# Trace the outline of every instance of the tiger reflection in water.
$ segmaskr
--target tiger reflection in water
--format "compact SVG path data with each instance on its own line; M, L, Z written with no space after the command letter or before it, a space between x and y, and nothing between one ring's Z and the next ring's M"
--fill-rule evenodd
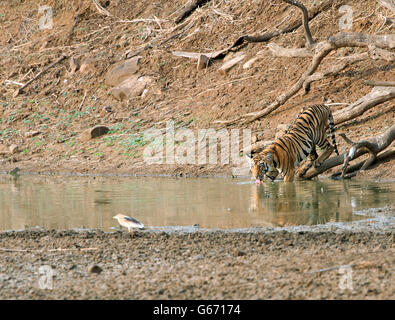
M352 221L352 208L346 196L345 201L341 202L341 197L344 197L344 192L338 193L332 192L330 197L328 197L329 184L321 181L299 181L287 184L280 182L266 183L262 186L253 184L251 187L251 200L249 209L262 214L265 221L272 226L279 227L301 225L310 225L323 224L332 221ZM347 189L344 190L347 195Z

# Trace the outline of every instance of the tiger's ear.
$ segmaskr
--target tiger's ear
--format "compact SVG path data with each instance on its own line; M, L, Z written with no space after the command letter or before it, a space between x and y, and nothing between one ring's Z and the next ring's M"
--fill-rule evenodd
M266 161L270 161L272 158L272 152L268 152L266 157Z
M245 159L247 160L250 167L251 169L254 165L254 161L253 158L252 153L245 153Z

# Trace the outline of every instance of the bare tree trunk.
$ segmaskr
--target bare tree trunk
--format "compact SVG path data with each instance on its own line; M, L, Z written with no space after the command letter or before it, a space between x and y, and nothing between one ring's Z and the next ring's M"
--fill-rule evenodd
M355 159L368 152L372 153L376 157L378 153L385 149L394 141L395 137L395 123L389 128L384 133L361 142L355 144L346 138L346 142L351 142L353 145L349 151L340 155L326 160L320 167L317 168L311 167L302 178L310 179L334 167L339 165L344 164L348 165L349 160ZM369 157L368 164L370 165L373 161ZM363 169L367 169L368 165L364 165ZM349 159L346 161L347 157ZM347 170L342 170L345 172Z
M373 88L370 93L364 96L349 106L343 109L338 111L333 114L335 124L339 124L348 121L357 117L361 115L368 110L379 104L392 99L395 98L395 87L387 87L379 86Z
M324 58L332 51L342 47L368 47L369 45L373 45L384 48L391 48L395 47L395 34L381 35L370 35L359 33L352 33L340 32L334 36L330 37L326 40L315 45L313 49L315 53L309 66L296 83L288 90L282 94L264 109L254 112L245 114L235 119L224 121L217 121L217 123L227 124L231 124L244 118L243 124L250 123L267 115L274 111L302 88L305 82L317 69Z

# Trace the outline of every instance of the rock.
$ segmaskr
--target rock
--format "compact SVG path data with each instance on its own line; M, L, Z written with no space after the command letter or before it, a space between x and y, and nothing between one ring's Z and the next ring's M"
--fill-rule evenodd
M210 59L206 56L207 55L201 54L198 59L197 66L197 70L201 70L207 67L209 63Z
M276 129L275 139L279 138L280 137L286 133L289 128L290 125L288 124L279 124Z
M100 113L101 118L102 117L104 117L112 113L113 112L111 106L104 106Z
M90 273L94 273L99 274L104 270L101 267L95 264L90 265L88 268L88 272Z
M93 71L94 69L94 60L92 59L85 59L85 60L81 62L81 64L79 68L79 72L82 73L86 73L88 71Z
M136 96L140 96L143 92L147 85L153 81L151 77L134 75L127 79L117 86L111 89L111 93L113 94L114 98L120 101L124 101L131 97Z
M233 251L234 256L238 257L239 256L245 256L246 254L245 252L239 249L235 248Z
M138 71L138 64L141 58L141 56L135 56L118 65L108 72L105 78L105 82L107 85L114 86L118 86L124 81L129 78L133 75Z
M18 152L19 151L18 146L19 145L13 144L9 147L9 152L12 154L14 154Z
M36 136L42 133L39 131L31 131L29 132L25 132L24 136L28 138Z
M88 140L101 136L105 134L109 131L109 128L105 126L101 125L99 125L92 128L88 129L81 133L80 140L82 142L90 141Z
M20 168L19 167L15 167L14 169L9 172L10 175L17 176L19 171L20 171Z
M80 69L80 64L78 60L73 57L71 57L70 60L70 73L73 74Z

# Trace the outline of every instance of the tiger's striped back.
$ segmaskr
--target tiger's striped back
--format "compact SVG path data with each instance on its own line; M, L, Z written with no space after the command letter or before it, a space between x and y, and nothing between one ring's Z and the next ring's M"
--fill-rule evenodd
M279 137L269 146L253 158L252 172L256 179L263 180L264 176L274 180L280 171L284 176L284 181L293 181L296 166L308 156L317 168L325 159L329 157L333 150L338 154L334 131L334 123L331 111L326 105L314 105L303 109L294 122L283 136ZM318 157L316 150L316 145L325 151ZM326 132L329 126L332 144L327 139Z

